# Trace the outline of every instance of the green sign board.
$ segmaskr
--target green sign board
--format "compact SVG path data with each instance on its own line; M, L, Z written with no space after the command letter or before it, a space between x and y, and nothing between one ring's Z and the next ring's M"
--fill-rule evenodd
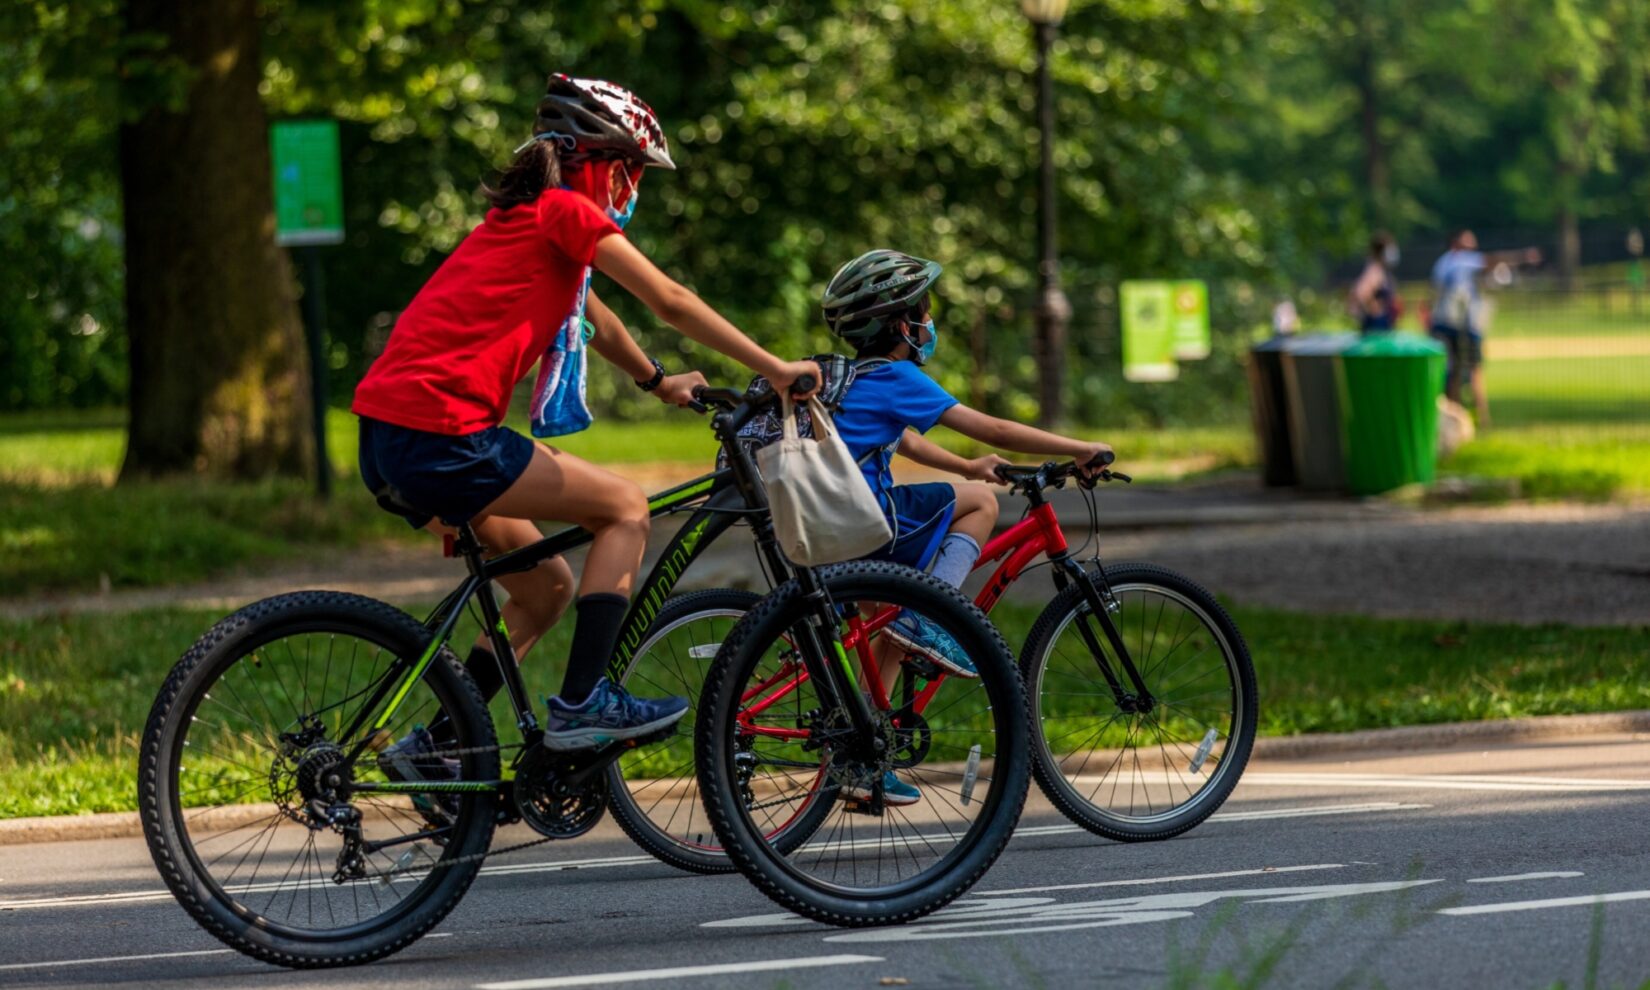
M284 246L336 244L344 240L338 132L336 120L281 121L271 126L271 146L274 180L277 243Z
M1138 382L1156 382L1171 381L1179 377L1174 348L1173 294L1170 283L1165 281L1125 281L1121 287L1121 312L1123 369L1126 380Z
M1171 283L1172 301L1172 336L1175 357L1180 360L1199 360L1209 356L1211 348L1207 286L1201 280L1183 280Z

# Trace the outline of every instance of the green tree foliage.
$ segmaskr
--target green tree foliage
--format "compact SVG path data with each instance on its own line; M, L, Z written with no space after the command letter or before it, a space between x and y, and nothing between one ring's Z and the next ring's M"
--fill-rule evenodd
M525 136L547 71L613 78L643 94L664 120L681 172L648 176L631 234L644 250L762 341L798 354L830 346L814 304L833 267L871 245L897 246L944 261L939 374L947 386L1001 412L1031 416L1030 312L1033 288L1035 153L1031 34L1014 0L775 0L745 4L704 0L578 0L548 5L499 0L266 0L264 100L271 117L327 115L343 121L348 244L328 250L334 381L343 397L421 282L483 213L476 186ZM1402 0L1078 0L1062 27L1055 58L1063 277L1074 307L1070 384L1076 417L1097 423L1228 416L1243 385L1230 358L1284 287L1320 281L1327 261L1355 253L1374 223L1399 229L1477 222L1494 212L1553 223L1558 161L1585 160L1577 209L1583 218L1621 209L1650 182L1629 167L1642 136L1644 12L1636 0L1477 0L1441 5ZM68 313L92 312L103 332L99 355L119 353L119 283L108 91L95 58L51 59L49 52L99 47L92 21L77 26L39 14L44 32L5 31L0 58L35 63L40 97L14 85L0 93L0 124L19 120L32 100L80 101L78 148L7 143L0 183L33 171L56 175L78 212L100 203L101 239L84 237L78 214L57 208L61 243L35 260L43 277L85 272L74 301L18 320L65 347ZM1116 283L1123 278L1173 275L1211 280L1218 358L1186 367L1182 388L1123 384L1117 375ZM647 345L674 366L693 360L724 379L736 370L704 357L608 289ZM0 366L0 403L16 406L63 402L31 384L40 375ZM610 413L644 408L639 392L599 372L591 394ZM21 214L52 216L17 200L10 184L0 207L0 243L15 244ZM1590 117L1585 155L1572 155L1556 130L1578 102ZM59 360L51 374L77 385L89 376ZM77 401L98 401L120 387L114 375ZM1578 83L1562 100L1552 81L1573 70ZM0 342L23 337L0 321Z
M5 258L5 276L0 279L0 410L114 404L123 397L125 381L119 194L115 165L115 43L109 28L114 0L90 0L84 3L11 4L0 8L0 63L6 78L0 93L0 257Z

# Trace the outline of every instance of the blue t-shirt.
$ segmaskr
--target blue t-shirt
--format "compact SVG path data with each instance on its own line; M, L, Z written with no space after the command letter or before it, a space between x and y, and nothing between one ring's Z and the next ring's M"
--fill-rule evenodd
M858 461L871 489L879 495L893 485L890 464L892 456L907 426L925 434L958 401L908 359L863 369L857 373L834 418L837 430L852 455Z

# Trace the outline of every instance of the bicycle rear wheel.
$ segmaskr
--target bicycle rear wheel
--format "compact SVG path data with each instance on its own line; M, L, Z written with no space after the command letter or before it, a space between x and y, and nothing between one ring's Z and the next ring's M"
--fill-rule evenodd
M948 903L972 886L1003 850L1021 811L1029 778L1023 691L1005 645L984 616L952 588L912 569L884 563L852 563L815 571L842 618L831 647L845 641L857 660L832 657L875 696L866 665L898 664L906 688L875 707L876 736L861 740L842 704L819 678L821 658L803 658L796 647L818 607L793 580L762 600L728 636L705 683L696 738L700 784L715 833L734 863L756 886L789 910L832 924L853 926L895 923L922 916ZM932 663L908 656L872 626L902 608L928 620L976 663L978 679L944 677ZM805 800L831 799L813 837L794 847L773 838L771 821Z
M407 685L393 719L377 719L392 688L399 691L406 663L429 655L430 635L415 619L381 602L337 592L300 592L253 603L216 624L176 663L152 709L142 740L138 796L144 831L157 868L182 906L207 930L240 952L280 965L308 968L356 964L384 957L410 944L446 916L474 880L495 827L497 781L499 758L494 730L478 691L450 651L436 651L421 679ZM467 793L418 791L425 772L475 782ZM410 748L405 740L436 739L442 742Z
M1120 705L1078 626L1087 621L1096 642L1105 642L1079 586L1060 592L1036 621L1021 654L1021 669L1030 700L1034 774L1045 795L1070 819L1097 834L1120 841L1167 839L1195 827L1220 807L1242 776L1256 733L1257 691L1252 662L1238 627L1208 591L1177 573L1152 565L1131 563L1108 566L1104 572L1119 606L1112 618L1154 702L1147 711L1129 711ZM1113 658L1107 660L1116 676L1127 681Z
M610 804L615 820L637 844L667 864L702 875L732 872L735 868L724 852L705 813L694 768L692 742L705 675L732 629L761 599L747 590L718 589L691 592L668 599L620 679L629 689L658 696L678 695L690 698L691 707L678 726L679 745L668 744L633 749L608 768ZM790 806L789 813L775 818L769 835L779 845L800 843L813 833L828 811L829 795L815 788L805 793L813 798Z

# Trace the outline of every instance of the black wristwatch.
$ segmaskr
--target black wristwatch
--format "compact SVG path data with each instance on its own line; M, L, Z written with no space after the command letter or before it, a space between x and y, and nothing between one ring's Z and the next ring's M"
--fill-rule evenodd
M665 370L661 363L655 358L650 357L649 360L656 371L651 378L646 380L636 380L637 386L645 392L652 392L660 385L665 377Z

